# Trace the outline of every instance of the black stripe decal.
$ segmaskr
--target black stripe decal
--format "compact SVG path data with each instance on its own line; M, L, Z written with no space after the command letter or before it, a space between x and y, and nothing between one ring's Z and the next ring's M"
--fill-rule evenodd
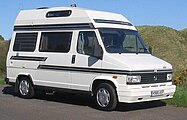
M118 70L107 69L91 68L77 67L61 66L45 65L40 65L39 64L38 69L45 69L54 70L69 71L85 72L98 73L114 74L122 74L124 75L128 74L126 75L135 74L141 74L152 73L156 73L152 70L148 71L134 71ZM159 71L158 69L157 73L172 73L172 71L170 70L163 70Z
M92 23L82 23L78 24L52 24L48 25L50 24L44 25L26 25L20 26L22 25L18 26L14 26L14 31L22 30L26 31L39 30L53 30L68 29L85 29L94 28L94 27Z
M23 56L13 56L9 59L14 60L20 60L33 61L46 61L47 57L37 57Z

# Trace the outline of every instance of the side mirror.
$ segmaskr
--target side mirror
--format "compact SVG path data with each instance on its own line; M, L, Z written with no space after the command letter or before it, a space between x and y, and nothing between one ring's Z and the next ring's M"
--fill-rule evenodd
M152 53L153 55L153 49L150 45L148 48L151 55Z
M103 50L101 46L99 44L96 50L94 50L94 56L97 57L97 58L102 60L103 58Z

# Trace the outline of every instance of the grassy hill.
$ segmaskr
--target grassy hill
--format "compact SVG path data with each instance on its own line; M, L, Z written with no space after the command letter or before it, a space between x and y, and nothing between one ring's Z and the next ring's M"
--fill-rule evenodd
M137 29L138 29L140 34L145 41L145 42L148 46L152 46L153 50L153 55L163 59L167 61L173 65L175 75L179 74L182 70L182 69L187 68L187 29L186 29L179 31L176 30L168 27L160 26L138 26ZM2 76L5 72L5 67L6 55L8 48L9 41L4 41L2 36L0 36L0 57L1 55L0 64L0 76Z
M187 28L185 29L184 29L180 31L182 36L187 40Z

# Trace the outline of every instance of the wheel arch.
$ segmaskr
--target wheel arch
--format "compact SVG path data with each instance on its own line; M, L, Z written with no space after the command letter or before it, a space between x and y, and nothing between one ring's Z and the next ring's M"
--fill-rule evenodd
M28 73L19 73L16 79L15 88L15 92L18 92L18 87L20 78L23 77L27 77L30 81L33 86L34 84L32 78L32 76Z
M117 92L118 81L117 83L116 79L106 76L98 76L100 77L96 77L91 85L90 90L92 93L93 93L98 85L102 83L107 83L111 85L115 88L116 92Z

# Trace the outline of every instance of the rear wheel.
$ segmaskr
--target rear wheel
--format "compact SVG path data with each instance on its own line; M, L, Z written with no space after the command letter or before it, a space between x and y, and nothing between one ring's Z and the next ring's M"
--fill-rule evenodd
M18 92L20 97L28 99L33 97L35 92L34 93L34 89L30 81L27 77L21 77L19 81L18 88Z
M115 109L117 105L117 99L116 92L114 88L114 87L107 83L102 83L98 85L95 91L94 98L95 102L97 107L102 110L106 110L110 111Z

